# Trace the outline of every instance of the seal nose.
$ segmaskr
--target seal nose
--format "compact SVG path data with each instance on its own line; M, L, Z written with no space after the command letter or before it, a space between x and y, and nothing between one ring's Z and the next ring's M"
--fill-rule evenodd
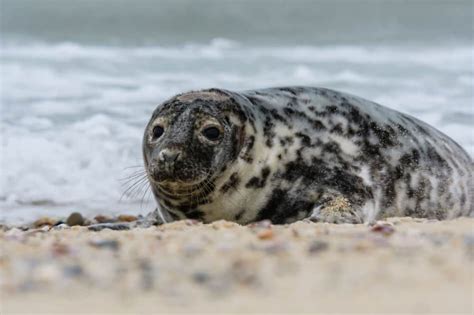
M158 157L159 161L168 164L172 164L176 162L179 158L180 156L180 152L172 150L167 149L163 149L159 154Z

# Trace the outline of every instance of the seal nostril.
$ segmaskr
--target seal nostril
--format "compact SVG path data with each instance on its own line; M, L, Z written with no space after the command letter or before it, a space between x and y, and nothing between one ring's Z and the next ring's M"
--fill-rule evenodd
M177 161L180 155L180 152L165 150L167 149L163 150L162 150L159 155L159 159L161 162L172 163Z
M177 161L180 154L181 153L176 153L172 156L170 156L170 160L171 158L173 162L176 162Z

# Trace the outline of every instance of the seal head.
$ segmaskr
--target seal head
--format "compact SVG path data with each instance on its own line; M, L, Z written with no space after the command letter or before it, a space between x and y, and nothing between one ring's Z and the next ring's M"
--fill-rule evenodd
M143 151L145 166L152 189L155 195L164 208L174 217L190 217L178 209L194 209L200 204L208 202L208 198L215 187L214 183L226 169L228 164L235 160L242 146L244 135L243 123L246 119L245 115L233 98L221 90L207 90L209 91L193 92L179 95L160 105L154 112L145 130L143 141Z

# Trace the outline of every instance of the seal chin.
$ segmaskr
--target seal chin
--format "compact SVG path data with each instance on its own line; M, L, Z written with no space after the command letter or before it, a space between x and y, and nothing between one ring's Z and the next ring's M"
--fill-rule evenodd
M210 176L203 176L183 179L175 176L153 176L156 174L152 174L150 177L152 183L154 184L162 190L170 192L181 191L188 191L193 189L202 185L209 180Z
M167 195L175 195L179 196L186 195L190 195L197 191L200 191L205 185L207 178L197 180L189 181L170 180L166 180L156 183L156 188L163 193Z

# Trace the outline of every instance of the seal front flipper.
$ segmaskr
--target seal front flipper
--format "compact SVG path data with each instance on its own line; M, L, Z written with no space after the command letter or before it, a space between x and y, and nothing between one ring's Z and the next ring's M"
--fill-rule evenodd
M173 220L166 220L165 216L163 212L160 208L159 206L153 211L148 214L142 219L137 221L137 226L146 228L154 225L156 226L161 225L168 222L170 222Z
M351 224L364 223L360 212L356 208L352 206L348 199L340 195L332 195L323 197L319 203L315 205L308 218L311 221L315 222L338 223L353 223Z
M161 213L158 208L151 212L144 217L140 216L140 217L137 221L129 222L107 223L92 224L87 228L92 231L100 231L104 229L119 230L129 230L135 228L147 228L153 226L157 226L166 223L162 218L165 217Z

